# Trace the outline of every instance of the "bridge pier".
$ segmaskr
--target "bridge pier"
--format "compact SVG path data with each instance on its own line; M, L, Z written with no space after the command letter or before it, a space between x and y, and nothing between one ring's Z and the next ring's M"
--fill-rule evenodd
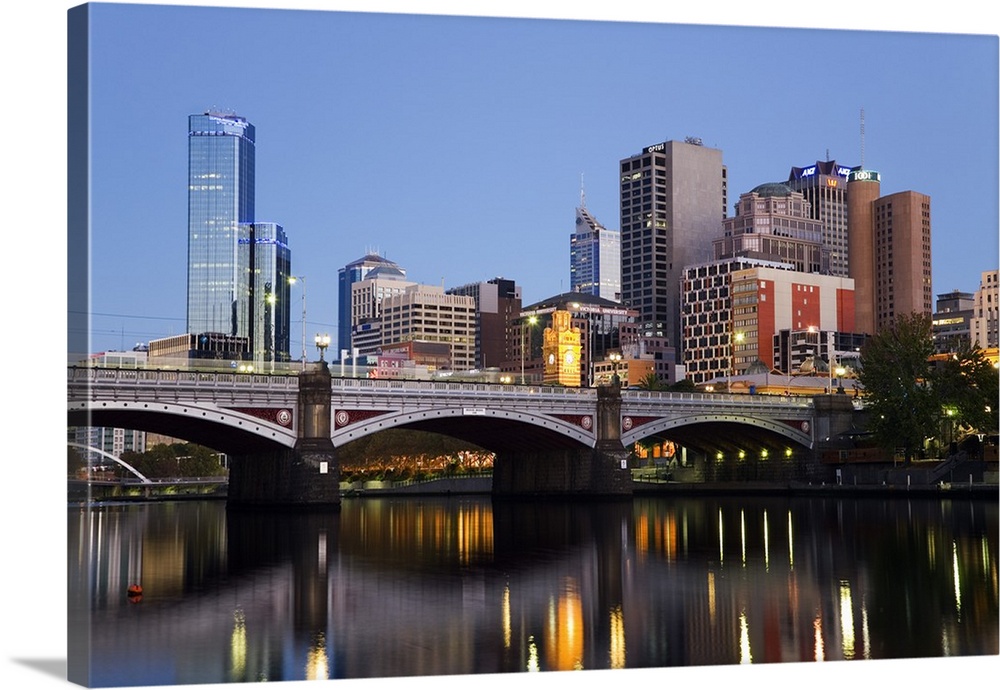
M298 428L298 439L293 449L231 456L228 496L228 507L233 508L266 509L340 509L339 465L331 438L331 376L326 363L322 361L311 365L300 374L297 411L300 416Z
M851 396L841 393L813 396L815 414L814 421L814 447L805 474L809 481L833 481L834 476L832 467L824 465L821 461L822 451L831 446L831 440L836 436L854 428L855 412Z
M621 442L621 403L620 386L617 382L609 386L600 386L597 390L597 442L594 448L543 449L528 451L498 453L494 461L492 496L513 498L550 497L569 498L630 497L632 493L631 475L627 465L628 454Z

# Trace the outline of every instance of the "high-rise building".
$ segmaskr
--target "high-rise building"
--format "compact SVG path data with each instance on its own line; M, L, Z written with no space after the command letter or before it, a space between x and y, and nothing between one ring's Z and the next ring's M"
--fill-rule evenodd
M837 164L835 160L819 161L812 165L803 167L793 167L790 171L787 184L795 191L802 193L810 203L809 212L811 219L821 222L822 245L829 258L829 267L824 272L839 276L848 276L847 179L851 168Z
M388 296L382 301L382 345L384 350L392 350L403 344L427 343L447 346L450 351L450 370L463 371L475 368L475 300L470 296L446 294L441 286L413 285L400 294Z
M245 336L239 330L237 285L240 271L238 245L241 223L254 222L255 128L246 119L235 114L210 111L189 116L188 139L188 200L187 329L189 333L221 333L236 336Z
M931 276L931 225L930 197L913 190L880 196L880 175L877 171L854 169L848 179L848 274L855 282L856 327L859 332L874 335L892 323L898 315L917 313L930 317L933 311Z
M849 278L797 271L792 264L742 257L734 257L688 267L685 272L683 287L685 340L683 344L686 377L698 384L729 375L739 375L759 360L769 369L777 366L773 350L774 336L784 329L795 331L824 331L832 334L853 332L854 328L853 282ZM828 351L825 346L818 356Z
M291 254L282 225L269 222L240 223L238 240L237 333L247 335L250 358L256 362L284 362L290 360L290 283Z
M576 210L575 230L570 236L570 291L593 295L614 301L621 301L621 239L619 231L606 230L582 204Z
M518 319L521 309L521 288L512 280L497 277L486 282L474 283L448 289L447 294L471 296L475 301L476 323L475 349L476 353L476 366L481 369L498 367L514 358L516 349L514 341L514 323Z
M1000 311L1000 286L998 279L1000 272L993 270L982 273L980 286L974 297L974 313L971 323L971 330L970 337L973 345L983 349L990 348L997 348L1000 343L1000 322L998 318Z
M400 268L397 264L381 256L375 252L371 252L338 270L338 347L341 351L345 350L350 351L352 347L352 285L366 277L371 270L381 266L385 266L396 269L405 277L405 270Z
M784 183L765 183L742 195L735 207L736 215L722 221L723 235L712 242L716 260L734 257L747 257L789 263L798 271L810 273L828 273L829 255L823 250L821 222L810 218L810 204L803 195Z
M358 355L376 355L381 345L381 323L382 305L386 298L403 293L408 288L418 284L405 279L405 273L396 266L386 264L373 267L362 279L351 284L351 310L350 315L351 337L351 355L356 350Z
M932 319L934 349L937 354L956 352L971 345L971 326L975 311L975 294L954 290L948 293L939 294L937 298L936 309Z
M727 171L722 162L722 151L701 145L701 139L689 138L683 142L669 141L645 147L642 152L620 161L620 214L622 303L639 312L640 335L651 337L668 337L671 346L678 347L681 338L679 285L685 266L709 261L712 256L712 241L720 234L721 224L727 213Z

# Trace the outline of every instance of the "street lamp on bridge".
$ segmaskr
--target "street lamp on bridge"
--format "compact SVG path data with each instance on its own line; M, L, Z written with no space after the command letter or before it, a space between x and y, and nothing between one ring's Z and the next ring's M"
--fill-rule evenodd
M327 347L329 347L331 340L330 336L326 334L321 335L316 333L315 340L315 344L319 352L319 361L324 363L324 353Z
M525 322L522 320L521 329L521 372L520 381L523 386L525 383ZM536 316L529 316L526 322L532 327L536 324L538 320Z
M306 343L306 301L305 280L305 276L289 276L287 280L289 285L293 285L298 282L302 282L302 295L301 299L302 307L302 315L301 322L302 334L302 367L304 369L307 358Z

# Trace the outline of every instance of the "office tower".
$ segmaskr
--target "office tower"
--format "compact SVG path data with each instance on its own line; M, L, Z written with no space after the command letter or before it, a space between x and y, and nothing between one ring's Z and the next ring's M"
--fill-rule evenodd
M485 282L473 283L448 289L447 294L471 296L475 301L476 324L475 346L476 356L476 366L481 369L500 367L504 363L514 359L516 348L514 341L514 323L517 319L521 310L521 289L514 281L498 277Z
M338 270L338 349L350 351L352 347L352 308L351 301L353 284L365 278L371 270L381 266L385 266L398 269L405 278L405 270L400 268L397 264L381 256L375 252L371 252Z
M954 290L948 293L944 293L937 296L936 309L932 319L932 329L935 354L956 352L972 344L971 336L972 323L975 313L975 294Z
M640 336L667 337L671 346L677 347L680 343L679 286L684 267L710 260L712 255L712 240L718 236L727 211L726 167L722 164L722 151L701 145L701 139L689 138L683 142L669 141L647 147L640 153L620 161L620 210L622 303L639 312Z
M586 209L581 200L581 206L576 209L575 231L570 235L570 291L593 295L614 301L621 301L621 237L619 232L606 229Z
M854 330L853 282L850 278L795 271L792 264L745 257L734 257L688 267L685 271L683 286L684 330L684 361L687 377L697 384L741 373L759 360L769 369L778 366L774 351L775 336L783 330L814 332L822 331L831 334L849 333ZM828 356L829 346L825 340L815 356Z
M712 241L715 260L734 257L748 257L792 264L795 270L810 273L828 273L829 255L823 250L821 222L810 218L810 204L801 193L793 191L789 185L782 183L767 183L758 186L749 192L741 195L735 207L736 215L722 221L723 236Z
M237 300L237 333L247 335L250 360L262 363L284 362L290 360L290 283L291 254L283 227L270 221L239 224Z
M470 296L446 294L441 286L413 285L400 294L388 296L382 301L382 345L384 351L394 351L404 345L411 349L424 344L446 348L449 352L448 365L441 367L459 372L475 368L475 300Z
M822 244L829 256L829 269L823 271L833 275L844 276L848 275L848 246L847 203L846 199L847 179L851 169L832 160L818 162L809 166L791 168L787 184L795 191L802 193L810 205L809 210L811 218L821 223Z
M358 355L377 355L381 344L381 325L382 305L386 298L403 292L417 283L405 280L405 273L397 267L385 264L377 266L367 272L364 279L355 282L351 285L350 318L352 356L355 349Z
M911 313L932 314L930 197L913 190L880 196L880 175L876 171L856 169L849 175L847 197L848 209L849 274L855 281L857 331L873 335L892 323L896 316Z
M220 333L243 336L238 330L237 301L239 224L254 222L254 186L255 128L246 119L235 114L211 111L189 116L188 141L188 243L187 332L192 333Z
M971 331L970 335L973 345L983 349L990 348L997 348L1000 343L1000 336L998 324L998 314L1000 310L998 277L1000 272L993 270L982 273L980 286L974 297L974 313L971 323Z

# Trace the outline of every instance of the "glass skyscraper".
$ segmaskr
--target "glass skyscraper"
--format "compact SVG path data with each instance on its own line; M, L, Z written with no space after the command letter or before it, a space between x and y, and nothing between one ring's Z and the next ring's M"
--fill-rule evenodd
M244 118L233 113L210 112L189 116L188 141L189 147L187 332L195 334L210 332L244 336L249 334L240 330L236 291L240 281L239 237L241 223L253 223L254 217L255 128Z
M570 235L570 291L598 296L613 301L621 301L621 245L619 232L606 229L593 217L585 207L581 206L576 209L576 231Z
M269 222L241 223L239 227L238 252L239 280L237 286L237 333L248 337L249 358L260 363L289 361L290 343L290 278L291 256L283 226Z

